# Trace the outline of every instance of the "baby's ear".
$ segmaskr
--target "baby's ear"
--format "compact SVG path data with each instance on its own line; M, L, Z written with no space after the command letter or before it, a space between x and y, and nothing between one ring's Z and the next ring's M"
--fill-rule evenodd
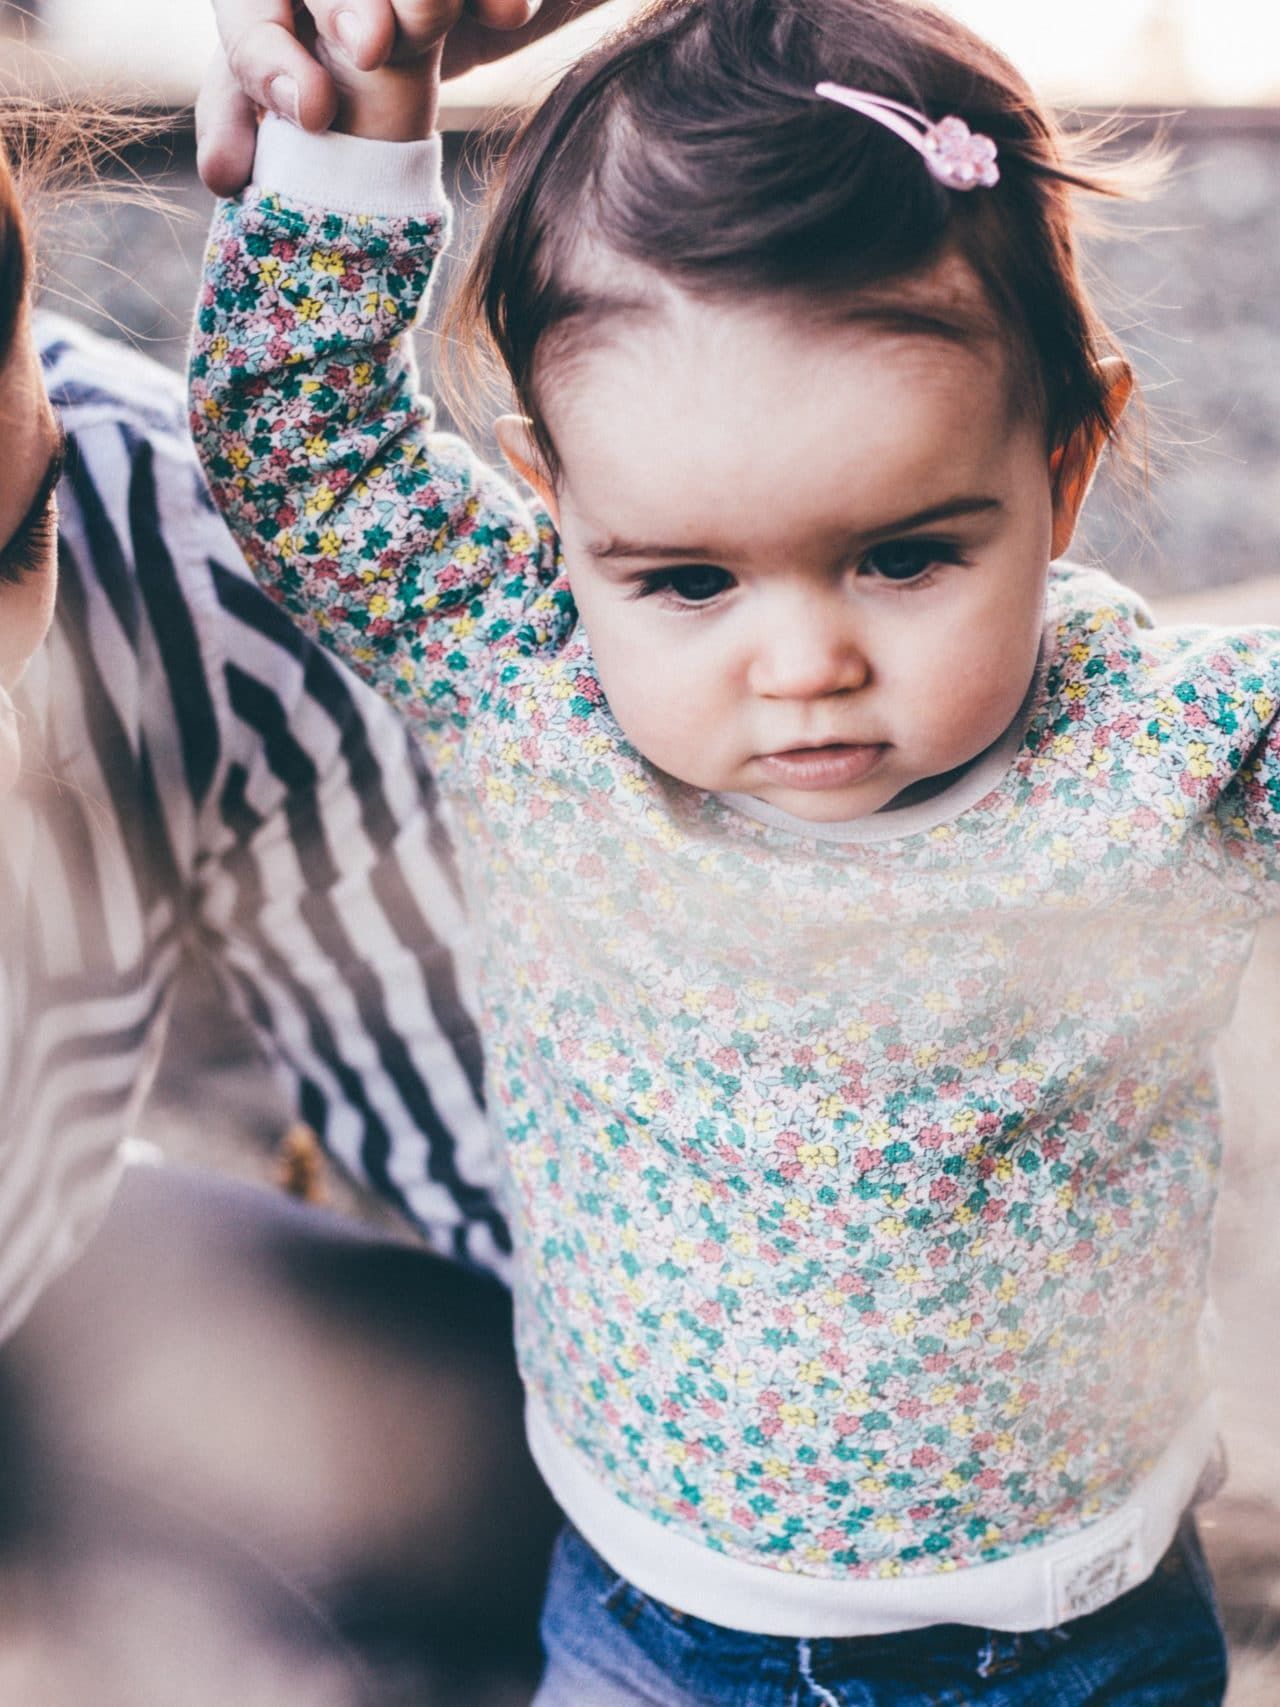
M532 424L528 417L514 414L506 414L497 418L494 425L495 435L506 459L513 469L536 493L557 527L559 518L554 485L533 433Z
M1096 423L1086 423L1078 428L1065 443L1051 453L1050 465L1053 499L1053 531L1051 558L1056 560L1068 550L1084 503L1109 435ZM1122 357L1105 357L1098 366L1106 385L1105 413L1114 431L1128 403L1135 384L1133 370Z

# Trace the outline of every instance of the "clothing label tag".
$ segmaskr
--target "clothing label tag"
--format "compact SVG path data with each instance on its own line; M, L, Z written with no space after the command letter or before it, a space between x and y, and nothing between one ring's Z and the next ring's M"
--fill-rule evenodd
M1142 1520L1140 1511L1125 1513L1125 1523L1117 1528L1108 1527L1107 1536L1052 1562L1053 1623L1060 1624L1085 1616L1110 1603L1136 1584L1138 1577L1138 1543Z

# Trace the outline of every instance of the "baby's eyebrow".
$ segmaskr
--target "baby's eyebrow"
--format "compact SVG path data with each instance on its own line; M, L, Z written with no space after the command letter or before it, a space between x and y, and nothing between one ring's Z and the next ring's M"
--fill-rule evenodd
M613 536L608 536L586 542L585 549L588 555L599 561L633 558L657 558L693 562L700 562L714 556L708 549L696 544L675 546L644 543Z
M699 544L683 545L666 545L640 542L613 535L586 541L585 552L597 561L638 558L692 562L716 561L717 552ZM940 521L1003 509L1000 499L987 495L970 495L946 500L908 515L870 528L855 530L858 538L877 538L908 531Z
M940 521L1002 509L1002 502L993 496L973 495L947 500L864 531L867 537L904 532Z

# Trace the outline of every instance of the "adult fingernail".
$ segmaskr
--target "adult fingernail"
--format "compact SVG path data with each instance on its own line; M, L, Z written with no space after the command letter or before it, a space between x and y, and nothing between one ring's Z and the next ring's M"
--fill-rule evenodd
M352 11L344 10L335 14L332 23L332 27L347 55L354 61L358 60L365 43L365 32L360 19Z
M296 124L300 123L299 91L295 80L287 75L279 74L268 83L267 93L271 107L275 112Z

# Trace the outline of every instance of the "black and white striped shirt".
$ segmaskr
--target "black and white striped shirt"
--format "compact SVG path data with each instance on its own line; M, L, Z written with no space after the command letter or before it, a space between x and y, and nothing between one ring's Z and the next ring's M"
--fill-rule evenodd
M0 1038L0 1331L7 1333L104 1212L119 1170L117 1155L158 1056L166 1007L184 955L203 953L289 1083L299 1112L345 1166L402 1209L437 1247L501 1272L510 1246L493 1198L493 1158L482 1109L478 1048L457 969L465 927L429 777L398 718L332 658L302 636L254 584L205 495L185 429L181 391L163 369L60 320L40 328L47 386L69 436L68 468L60 490L60 584L55 628L18 695L25 761L21 794L0 805L0 1010L12 1009Z

